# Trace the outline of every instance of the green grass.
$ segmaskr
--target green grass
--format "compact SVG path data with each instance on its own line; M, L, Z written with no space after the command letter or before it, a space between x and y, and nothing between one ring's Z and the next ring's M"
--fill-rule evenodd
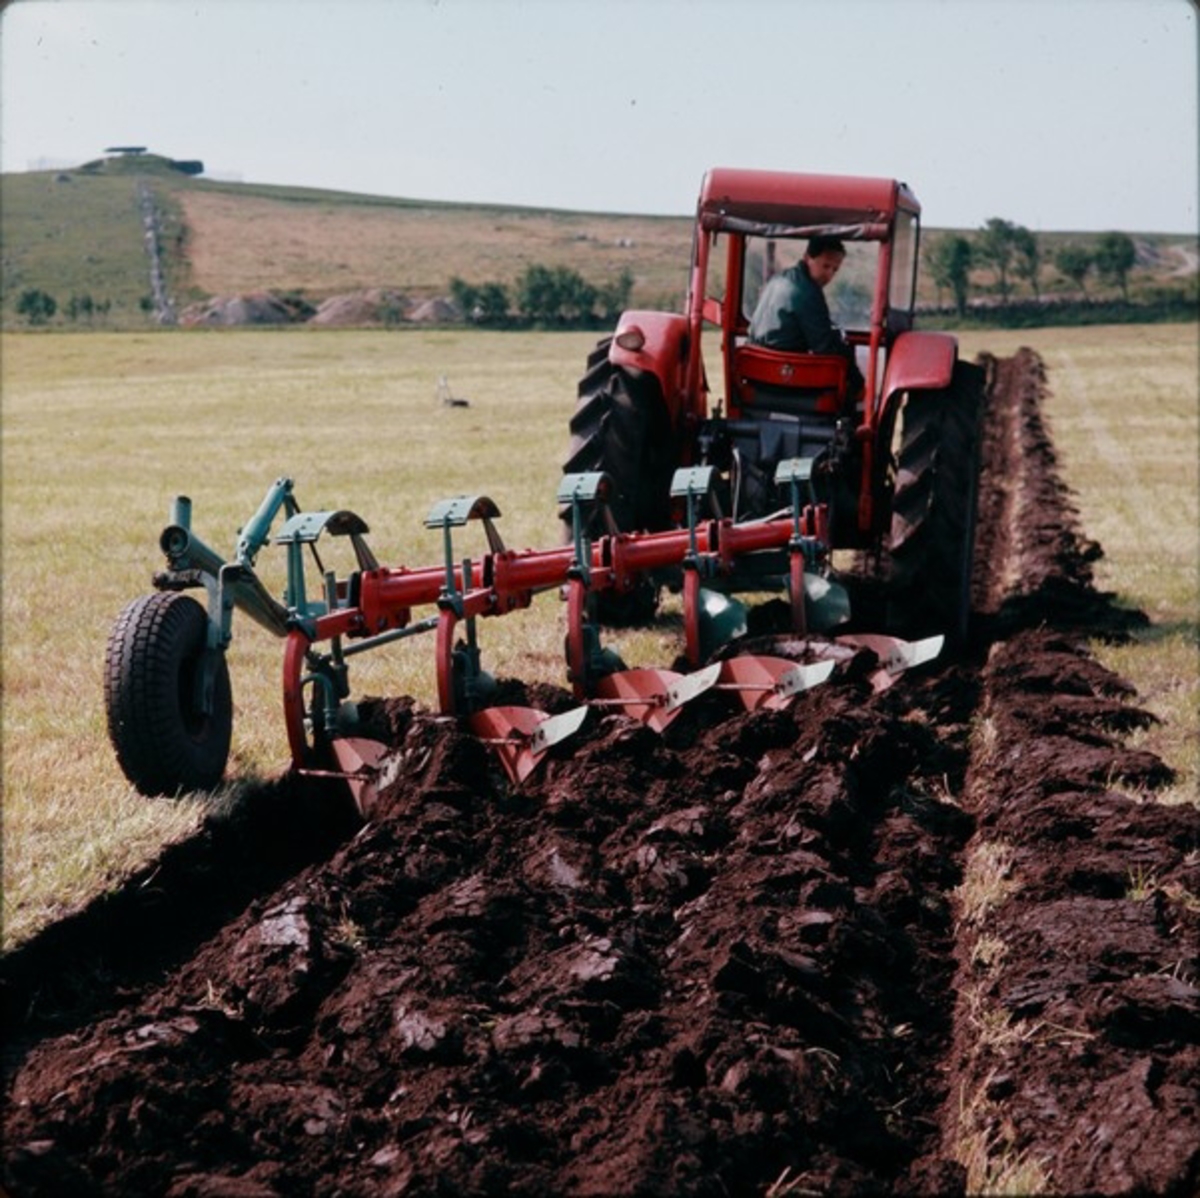
M500 531L512 548L554 546L559 536L554 499L577 380L594 339L590 334L288 331L4 335L0 341L3 541L3 936L10 946L118 879L196 823L206 800L147 800L133 793L116 766L103 723L102 666L106 636L123 604L151 589L151 574L163 565L157 539L177 493L192 498L194 531L225 555L275 478L290 474L304 508L353 508L369 522L371 547L387 565L434 565L441 557L440 538L422 525L435 501L458 493L487 494L501 507ZM1195 781L1196 601L1194 556L1196 431L1195 327L1161 326L1153 330L1095 329L964 338L964 354L1034 345L1051 367L1050 416L1089 531L1107 543L1101 582L1150 612L1156 623L1119 663L1165 722L1146 741ZM229 655L236 709L230 776L248 779L274 774L288 763L280 696L281 643L239 614ZM485 667L498 674L563 683L563 612L555 595L544 595L528 611L479 624ZM410 695L434 703L432 637L353 659L355 694ZM666 664L679 650L678 630L668 622L656 631L609 638L630 664ZM1122 461L1089 471L1102 428L1126 450ZM280 550L267 548L257 564L273 593L283 590ZM435 398L442 374L470 408L444 408ZM1156 412L1138 438L1126 437L1132 413ZM459 553L479 553L480 543L465 535Z
M56 324L65 322L64 309L71 296L89 294L95 302L109 301L113 305L107 317L92 318L115 326L148 324L148 319L138 302L150 293L149 260L144 246L135 179L128 176L96 177L41 172L3 176L0 210L0 244L3 248L3 307L5 320L12 320L17 299L25 289L37 288L54 296L59 308Z

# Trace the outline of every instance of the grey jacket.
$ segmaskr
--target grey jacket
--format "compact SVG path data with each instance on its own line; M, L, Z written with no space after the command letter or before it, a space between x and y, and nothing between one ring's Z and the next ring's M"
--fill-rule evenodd
M862 376L856 365L853 350L832 320L823 290L810 277L804 262L800 261L794 266L771 277L764 286L749 326L749 337L753 343L780 350L826 354L839 354L847 358L850 365L849 389L853 394L862 384Z

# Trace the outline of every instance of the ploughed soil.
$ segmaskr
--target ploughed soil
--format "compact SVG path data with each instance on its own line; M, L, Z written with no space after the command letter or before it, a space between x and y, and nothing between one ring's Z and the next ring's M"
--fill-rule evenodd
M1141 619L1093 589L1091 565L1101 550L1081 535L1040 408L1047 387L1040 359L1028 352L991 360L972 647L872 693L862 661L778 711L739 714L712 692L694 701L661 736L621 715L597 716L518 788L506 784L488 747L404 699L368 704L403 762L364 827L308 781L286 777L250 789L121 889L42 933L0 962L5 1029L2 1183L12 1195L160 1195L229 1198L305 1195L950 1194L999 1188L1065 1193L1192 1195L1200 1186L1200 1010L1196 986L1200 882L1197 810L1147 799L1170 775L1160 760L1130 746L1130 732L1149 721L1128 686L1089 655L1089 639L1124 636ZM534 702L568 706L566 694L538 687Z

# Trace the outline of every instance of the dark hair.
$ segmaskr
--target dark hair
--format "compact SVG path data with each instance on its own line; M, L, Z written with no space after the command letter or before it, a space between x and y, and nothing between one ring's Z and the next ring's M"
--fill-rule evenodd
M836 236L823 234L819 234L814 236L808 241L805 256L815 258L827 252L833 251L844 255L846 251L843 241Z

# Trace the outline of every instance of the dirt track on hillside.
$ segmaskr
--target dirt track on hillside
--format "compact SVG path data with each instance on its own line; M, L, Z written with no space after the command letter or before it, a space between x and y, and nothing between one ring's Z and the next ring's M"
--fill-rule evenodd
M643 1195L963 1193L973 1159L973 1190L995 1186L1002 1166L1022 1166L1052 1193L1194 1194L1200 1184L1200 1010L1196 987L1200 881L1197 811L1128 798L1169 780L1160 760L1126 746L1127 732L1146 721L1125 684L1088 655L1089 637L1121 637L1136 619L1093 590L1090 565L1100 551L1079 531L1040 410L1046 382L1037 356L989 361L988 431L976 575L977 641L966 658L908 674L881 696L853 674L800 696L788 711L737 715L705 695L661 736L616 715L601 719L512 792L480 744L403 700L376 703L410 765L361 831L287 778L255 791L107 899L49 929L0 963L6 1028L3 1182L14 1197L74 1194L231 1198L304 1195ZM985 903L976 884L990 866L995 887Z

